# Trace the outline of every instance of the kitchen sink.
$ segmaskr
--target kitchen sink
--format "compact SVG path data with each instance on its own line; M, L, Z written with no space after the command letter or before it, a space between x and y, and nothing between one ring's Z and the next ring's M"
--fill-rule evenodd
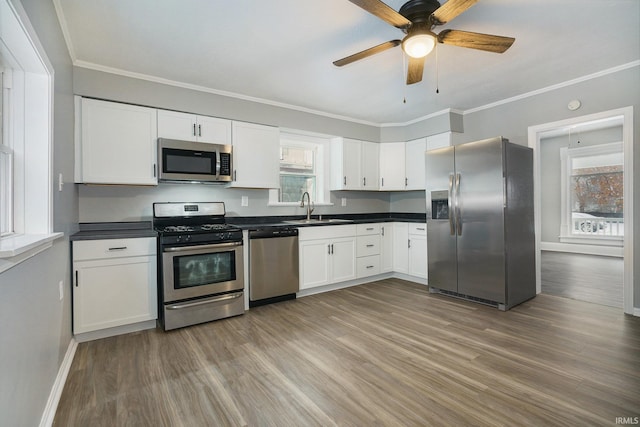
M352 223L353 220L346 219L313 219L306 220L308 219L293 220L283 221L283 223L290 224L319 224L342 223Z

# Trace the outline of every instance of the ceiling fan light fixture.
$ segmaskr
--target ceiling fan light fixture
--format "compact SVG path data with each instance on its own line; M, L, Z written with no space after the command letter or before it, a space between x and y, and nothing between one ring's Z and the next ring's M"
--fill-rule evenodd
M420 33L408 35L402 42L402 47L405 53L411 57L416 58L421 58L426 56L434 49L436 42L435 36L430 32L428 33Z

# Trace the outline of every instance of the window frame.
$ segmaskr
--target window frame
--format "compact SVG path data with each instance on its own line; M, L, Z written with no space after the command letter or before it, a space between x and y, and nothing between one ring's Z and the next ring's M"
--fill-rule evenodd
M292 130L281 130L280 137L280 148L284 145L306 147L315 146L316 152L315 164L316 188L316 197L310 201L316 206L330 206L334 205L330 201L329 181L330 177L330 142L332 137L324 135L315 134ZM280 188L269 190L269 197L268 206L278 207L293 206L298 207L301 202L280 202Z
M586 157L615 153L623 153L624 145L622 141L618 142L606 143L590 146L573 148L563 147L560 149L561 165L561 220L559 242L564 243L591 244L605 246L623 246L624 235L618 236L596 235L578 234L573 232L573 221L571 201L572 163L573 158Z

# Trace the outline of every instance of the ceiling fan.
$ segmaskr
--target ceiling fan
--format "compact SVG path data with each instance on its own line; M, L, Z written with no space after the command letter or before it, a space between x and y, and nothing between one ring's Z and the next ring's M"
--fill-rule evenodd
M516 38L456 30L446 29L437 34L431 31L435 27L447 23L474 5L479 0L447 0L442 7L437 0L411 0L404 4L398 12L379 0L348 0L352 3L403 31L406 35L402 40L398 39L389 41L333 62L337 66L343 66L400 45L409 58L407 77L407 85L416 83L422 80L425 58L433 49L436 43L440 43L498 53L504 53L513 43Z

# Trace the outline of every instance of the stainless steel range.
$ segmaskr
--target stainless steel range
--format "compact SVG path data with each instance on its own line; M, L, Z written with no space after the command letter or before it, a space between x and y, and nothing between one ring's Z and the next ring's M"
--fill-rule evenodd
M168 330L242 314L244 313L244 277L242 231L238 228L225 223L225 207L223 202L174 203L153 203L153 225L159 236L158 282L159 304L159 317L164 330Z

